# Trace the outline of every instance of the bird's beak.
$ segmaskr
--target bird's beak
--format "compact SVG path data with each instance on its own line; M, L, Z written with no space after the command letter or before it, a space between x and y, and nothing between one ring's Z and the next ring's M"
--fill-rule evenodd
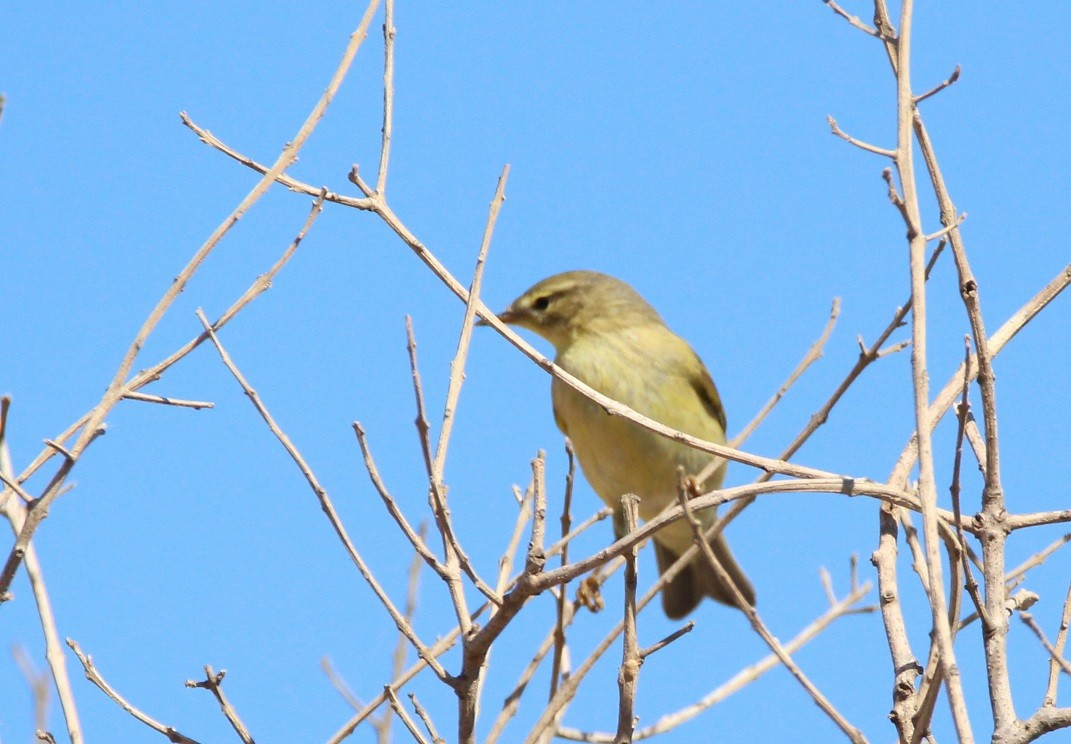
M515 322L517 318L517 313L510 308L508 308L497 315L498 320L506 324L511 324ZM485 319L478 319L475 324L477 326L483 326L485 327L491 325Z

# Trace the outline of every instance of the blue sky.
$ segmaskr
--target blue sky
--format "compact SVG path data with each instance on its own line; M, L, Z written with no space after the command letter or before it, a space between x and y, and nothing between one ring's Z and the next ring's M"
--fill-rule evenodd
M540 277L571 268L596 268L630 281L701 354L719 385L734 434L775 391L820 331L835 296L844 308L826 353L747 445L752 452L775 456L855 363L857 334L871 341L909 294L903 223L886 198L881 161L829 135L827 114L853 135L887 147L894 145L894 85L881 47L814 1L759 12L745 4L399 4L394 146L388 193L393 210L458 277L468 282L500 168L512 168L484 279L484 300L499 308ZM180 110L243 153L270 163L321 94L363 8L351 4L118 2L103 8L74 3L4 8L0 90L8 98L0 125L0 280L6 307L0 390L14 397L8 436L16 470L98 400L141 322L187 259L254 183L255 175L200 143L178 120ZM350 716L318 665L327 655L361 698L373 697L387 680L394 627L345 557L309 489L209 347L201 348L148 391L216 403L200 413L126 401L110 416L108 433L87 452L36 538L62 635L77 639L113 685L144 710L202 742L232 736L209 694L181 687L207 663L228 670L225 688L259 742L321 741ZM330 206L269 291L223 331L222 341L316 471L381 581L401 598L410 553L364 475L350 422L363 423L385 480L414 522L427 509L405 348L404 315L412 315L434 427L464 308L373 215ZM1067 264L1069 17L1042 5L983 7L920 7L916 13L914 88L925 91L962 64L962 80L922 106L957 208L991 331ZM459 534L483 573L492 574L516 516L510 485L526 483L535 451L545 448L554 530L566 460L550 413L548 377L487 329L474 340L446 475ZM730 543L759 590L759 608L776 635L787 640L825 609L818 568L825 565L844 590L849 554L859 554L861 577L873 579L876 503L831 496L785 495L762 499L730 528ZM996 361L1006 492L1015 512L1067 507L1061 467L1068 443L1071 304L1060 297ZM226 238L147 343L136 370L153 363L199 331L196 307L215 317L279 256L303 221L311 200L276 187ZM909 356L901 353L870 368L796 460L839 472L885 480L911 430ZM640 676L637 712L643 725L703 695L767 653L739 613L706 602L691 636L650 658ZM890 662L877 615L845 618L800 653L797 660L842 712L874 740L889 739ZM351 163L372 174L378 159L382 63L377 19L343 89L290 173L348 194ZM741 741L835 740L837 732L781 669L663 739ZM948 256L931 278L931 382L942 386L959 362L968 326ZM484 702L487 726L553 617L549 597L539 597L494 655ZM84 728L92 741L159 741L83 680L69 657ZM612 731L616 717L616 648L599 664L564 723ZM1048 665L1034 637L1012 620L1013 681L1020 715L1039 706ZM24 741L32 730L30 696L11 657L0 657L0 740ZM24 646L44 665L30 589L21 575L0 614L1 647ZM1054 635L1071 560L1060 552L1026 584L1043 596L1033 614ZM958 642L976 735L990 733L976 627ZM448 596L426 571L415 627L428 640L451 630ZM582 617L570 640L578 664L620 607L620 582L607 587L608 614ZM453 695L429 677L412 686L445 733L454 731ZM924 654L928 621L907 563L900 564L916 654ZM1064 533L1058 526L1012 536L1007 561L1014 566ZM521 740L545 697L545 672L504 740ZM946 499L954 429L945 423L936 435L940 498ZM640 619L641 643L650 644L675 628L655 610ZM611 529L600 524L572 549L576 557L607 544ZM586 484L578 486L573 515L582 519L599 505ZM965 510L977 509L979 480L965 482ZM747 483L755 474L736 464L727 483ZM641 585L655 575L652 557L643 558ZM932 200L925 201L926 226L938 228ZM950 736L943 703L934 732ZM869 4L845 4L865 19Z

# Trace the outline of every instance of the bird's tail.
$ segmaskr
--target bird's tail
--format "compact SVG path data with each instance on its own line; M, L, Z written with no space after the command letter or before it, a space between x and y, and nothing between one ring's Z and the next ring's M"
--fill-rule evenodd
M700 554L662 589L662 601L665 614L672 619L680 619L690 613L699 603L703 596L708 596L719 602L742 609L728 586L720 580L704 556ZM756 599L754 588L733 556L723 534L718 534L709 543L715 557L724 569L747 603L754 606ZM679 556L655 539L655 550L659 573L664 573Z

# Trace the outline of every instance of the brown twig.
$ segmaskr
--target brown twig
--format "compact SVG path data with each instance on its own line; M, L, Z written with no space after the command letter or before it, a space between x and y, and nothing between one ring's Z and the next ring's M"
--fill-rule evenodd
M532 596L546 587L536 588L536 578L541 575L546 561L544 546L546 516L545 455L541 450L532 462L534 503L531 536L526 556L524 571L504 599L503 605L495 610L485 626L464 637L462 670L454 687L458 699L459 743L464 744L474 744L476 718L479 701L480 685L488 654L493 643Z
M563 585L559 590L556 600L556 621L554 635L554 653L552 658L549 699L553 699L561 675L562 661L566 646L565 625L566 591ZM575 453L571 440L566 436L565 444L568 466L565 484L562 513L560 518L562 547L560 565L564 566L568 564L568 544L566 540L571 528L571 506L575 476Z
M914 102L916 105L933 96L957 82L961 74L961 67L957 64L950 76L945 80L927 92L915 97Z
M778 456L783 460L790 460L818 429L828 421L830 414L850 387L871 364L889 353L901 350L910 342L904 342L882 350L886 343L893 333L903 325L911 306L910 295L906 302L897 308L890 322L869 347L860 341L860 354L855 363L822 406L811 416L808 422L792 441ZM720 519L718 529L722 530L753 502L745 500L733 505ZM932 252L926 268L927 279L943 251L945 243L941 242ZM766 472L758 478L756 482L763 482L770 479L772 473Z
M406 316L407 347L417 411L415 421L429 485L428 496L429 506L443 545L444 559L440 576L444 582L450 595L456 618L463 634L468 633L469 613L459 570L461 546L454 533L443 483L436 475L434 459L431 448L430 431L417 355L417 346L411 318Z
M438 560L427 545L423 535L413 528L382 480L370 448L365 431L359 422L353 422L352 427L361 450L366 470L374 487L387 509L389 514L399 526L419 557L423 559L440 577L446 580L450 574L448 568Z
M107 393L101 402L71 425L56 439L56 444L64 442L78 432L83 432L65 459L66 471L61 470L64 478L71 464L92 442L104 430L102 423L87 440L86 433L93 421L101 421L121 398L158 379L163 372L186 355L207 338L207 334L202 334L161 362L131 378L114 397ZM270 285L270 279L287 261L322 209L322 195L314 204L302 230L290 247L266 275L259 278L213 327L217 330ZM52 457L61 452L56 446L48 446L20 475L18 479L21 483L31 476ZM10 576L5 581L6 573L0 579L0 602L4 596L20 560L13 551L5 568L10 567ZM38 523L47 514L48 501L35 505L42 510L36 518ZM183 272L191 274L196 269L195 262L199 263L196 256ZM59 490L51 498L57 498L64 490ZM143 330L150 325L151 315ZM163 307L163 299L156 309ZM36 523L29 529L36 530ZM216 241L223 237L221 232ZM0 493L0 501L4 498Z
M23 645L15 644L12 648L12 654L31 692L33 701L35 730L45 730L48 724L48 711L50 699L50 690L47 673L38 669Z
M198 410L214 407L214 403L205 401L198 401L178 399L155 395L147 394L131 390L123 393L122 398L125 399L181 407L186 407Z
M832 134L861 149L868 152L892 159L895 159L897 153L893 150L879 147L858 139L849 135L842 130L833 116L827 114L827 121L831 129Z
M963 445L970 411L969 400L969 378L964 374L962 397L959 406L958 421L952 479L950 489L953 511L956 517L955 526L958 545L958 554L966 579L966 588L980 617L987 620L987 613L968 559L968 548L961 522L960 481ZM965 355L970 358L970 345L969 338L964 337ZM952 617L957 617L959 613L952 613ZM953 586L959 585L954 581Z
M416 609L422 560L420 553L415 553L410 563L408 574L406 602L403 614L407 621L412 624ZM391 679L396 679L403 673L408 649L408 641L405 635L399 631L392 658ZM391 744L391 719L394 708L388 707L374 724L381 744ZM423 543L426 536L427 524L422 522L419 528L418 536Z
M352 717L329 739L327 744L338 744L350 736L357 727L371 716L387 699L386 693L380 693ZM424 659L419 659L400 676L391 681L390 687L395 690L399 689L410 681L420 672L429 666ZM460 635L460 631L457 627L435 643L429 650L431 655L438 657L453 647ZM490 606L485 604L478 612Z
M66 642L81 662L85 672L86 678L134 718L166 737L175 744L199 744L194 740L185 736L172 727L157 721L129 703L106 682L94 665L91 657L83 653L78 643L68 638Z
M896 49L897 148L894 161L903 195L899 208L907 228L910 258L910 271L913 303L912 310L912 342L911 355L914 398L915 427L918 437L919 463L919 493L921 497L927 568L930 583L928 594L941 671L948 694L954 724L962 744L972 744L973 737L954 649L941 563L937 508L937 497L930 420L927 350L927 327L925 267L926 238L921 229L921 220L914 166L914 97L911 90L911 51L913 0L903 0Z
M427 711L419 702L415 694L410 692L409 697L415 711L427 730L433 741L432 744L446 744L446 740L438 734L437 730Z
M377 176L376 192L381 198L385 193L393 128L394 66L394 50L396 31L393 22L394 0L385 0L385 14L383 28L384 43L383 108L382 138L379 168Z
M1052 659L1050 663L1049 676L1043 704L1044 707L1054 707L1056 703L1060 666L1056 662L1057 657L1062 660L1068 634L1068 630L1071 625L1071 584L1068 591L1064 604L1057 636L1057 640L1053 650Z
M689 621L688 623L651 646L640 650L639 655L641 662L654 653L662 649L690 632L695 628L695 621Z
M341 60L323 94L297 133L285 147L275 162L237 207L216 229L175 278L142 325L123 358L101 401L89 414L74 445L70 449L70 455L57 473L60 479L54 481L27 517L23 533L16 542L0 575L0 600L6 594L32 534L45 516L58 488L83 451L103 432L103 421L126 392L125 380L146 340L189 282L193 275L227 232L260 198L293 161L322 117L342 82L360 46L367 34L367 28L380 0L372 0L357 29L352 35Z
M286 450L299 469L316 496L324 512L351 559L363 577L390 615L399 631L404 633L420 655L444 682L451 678L428 648L419 638L413 629L382 588L361 556L342 523L330 497L296 447L283 430L277 424L255 390L251 387L224 348L209 324L202 311L198 310L197 315L226 367L230 371L269 428Z
M1066 674L1071 675L1071 663L1067 659L1063 658L1062 653L1050 642L1032 614L1027 611L1019 611L1020 620L1035 633L1039 641L1046 650L1050 657L1050 676L1052 665L1054 665L1060 669Z
M1013 314L1004 323L989 339L989 351L992 356L997 356L1019 332L1071 284L1071 263L1062 269L1040 290ZM960 393L964 371L962 364L952 375L930 406L930 424L931 432L950 408ZM906 481L917 459L917 434L913 434L900 456L889 479L889 483L902 483ZM1007 529L1014 530L1024 526L1043 523L1032 517L1029 524L1020 525L1015 515L1008 515ZM973 354L967 372L972 381L976 379L977 373L976 358Z
M391 708L399 717L415 741L419 744L429 744L423 736L417 727L415 722L401 704L394 691L390 685L385 685L384 691Z
M824 0L825 4L837 15L844 19L851 25L861 31L877 38L881 39L881 33L876 29L866 24L857 17L848 13L844 10L833 0Z
M489 206L489 211L472 281L469 290L456 353L451 361L448 388L437 446L429 474L433 504L443 536L447 567L451 568L455 561L483 594L493 601L499 598L480 578L458 540L452 526L443 478L448 448L453 428L454 417L464 378L464 372L471 341L472 329L481 286L484 266L501 206L505 199L505 188L510 168L506 164L499 178L494 196ZM468 615L467 604L458 582L457 586L448 581L459 618ZM415 349L410 326L410 348Z
M336 690L351 707L355 710L360 710L364 707L362 702L353 691L348 684L337 671L329 657L323 656L321 659L321 668L325 675Z
M622 659L618 674L619 695L617 732L615 738L615 744L631 744L635 725L635 697L640 668L643 662L637 638L636 609L636 592L638 580L637 560L638 556L638 546L633 546L625 555L623 632ZM628 531L632 532L637 528L638 518L638 498L630 493L621 497L622 512L625 516Z
M206 677L203 681L187 680L184 685L188 688L200 688L209 690L217 700L226 718L244 744L254 744L253 738L224 693L222 687L222 682L227 670L221 669L217 674L210 665L206 665L204 669Z
M664 715L652 725L635 732L634 741L655 737L681 725L729 697L781 663L777 655L772 653L755 664L740 671L730 680L712 691L697 702L671 714ZM829 609L783 646L785 653L793 654L818 635L836 620L849 614L872 611L874 608L859 608L855 607L870 590L872 586L867 582L861 586L853 587L852 592ZM583 742L597 742L601 744L613 744L613 735L584 732L574 729L559 727L556 732L558 737Z
M50 597L35 547L32 543L28 546L24 561L27 575L34 598L45 641L45 655L57 692L64 718L68 736L73 744L81 744L84 740L76 703L67 667L67 661L60 639ZM24 508L17 503L9 502L0 508L0 512L7 518L16 536L21 530L25 514Z
M836 324L840 311L840 298L834 298L828 319L821 333L783 384L752 419L729 443L732 447L739 448L764 420L806 370L815 362L823 356L825 346ZM703 483L724 464L725 458L715 457L705 466L695 478L697 482Z
M69 452L56 443L46 440L46 445L64 456L64 461L45 488L40 498L31 501L18 535L0 574L0 604L10 598L9 589L17 571L28 551L31 539L37 528L46 517L53 501L61 494L64 481L77 461L76 454ZM105 426L101 422L88 436L84 436L79 440L83 450L97 438L105 433ZM10 487L15 483L4 477L4 483Z
M753 605L748 602L732 578L716 557L709 544L701 524L694 515L683 469L679 469L678 501L696 542L707 565L717 577L720 585L728 589L734 604L741 609L756 632L807 692L818 706L854 744L864 744L867 740L862 731L852 725L810 680L768 629Z
M527 664L514 687L504 700L502 709L493 723L486 740L486 744L495 744L500 738L505 727L516 713L519 708L521 698L532 678L546 657L554 647L557 635L558 623L556 618L555 627L548 633ZM579 602L566 602L561 618L561 624L563 628L568 627L572 622ZM564 588L558 588L558 592L563 594Z

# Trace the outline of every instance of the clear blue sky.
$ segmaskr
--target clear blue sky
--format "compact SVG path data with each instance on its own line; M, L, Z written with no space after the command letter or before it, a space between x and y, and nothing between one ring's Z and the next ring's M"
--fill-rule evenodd
M395 142L388 194L394 211L465 282L470 275L497 175L506 162L513 166L485 277L485 300L500 308L539 277L571 268L599 268L633 283L707 362L726 402L734 434L780 385L820 330L835 295L844 311L824 356L747 445L773 456L793 437L855 361L857 333L871 341L907 296L905 231L879 176L885 163L829 135L827 114L859 138L892 147L894 88L882 48L813 1L759 9L749 4L399 4ZM5 7L0 86L8 101L0 125L0 284L5 312L0 391L14 396L9 435L16 470L98 400L141 321L192 253L255 182L254 174L201 144L178 122L180 110L242 152L270 163L319 97L363 9L353 3L125 3ZM201 413L126 401L71 476L77 487L58 501L36 537L62 635L78 639L113 685L145 711L206 743L233 736L208 693L182 689L207 663L229 671L224 687L259 742L321 742L351 714L319 669L326 654L362 699L377 695L386 679L396 631L343 553L303 480L210 349L202 347L149 392L216 402ZM410 553L363 473L350 422L363 422L387 483L414 522L426 508L402 320L413 315L430 409L440 410L463 307L372 215L330 206L271 290L226 329L221 339L315 469L385 587L401 598ZM963 229L991 330L1067 264L1069 16L1045 4L983 7L922 5L916 15L914 86L922 92L962 64L962 81L923 106L955 202L970 215ZM474 343L446 475L458 531L481 571L491 576L516 514L510 484L527 482L530 457L545 448L555 531L566 460L550 412L547 376L490 331L479 332ZM851 553L869 580L877 525L875 502L799 494L762 499L729 529L734 550L758 587L760 609L776 635L787 640L825 609L818 567L828 567L843 592ZM1008 506L1019 511L1066 507L1071 305L1062 297L1000 357L996 365ZM197 332L196 307L215 317L276 259L303 221L311 200L276 187L229 235L148 342L136 369L153 363ZM903 353L869 369L797 460L843 473L885 480L911 430L909 358ZM637 712L642 726L706 693L767 653L739 613L706 602L691 636L651 658L641 671ZM876 741L888 740L892 672L878 616L847 617L799 654L798 661L847 717ZM372 174L378 158L381 60L378 20L339 97L291 173L345 193L351 163ZM780 669L663 741L836 741L839 734ZM7 649L20 643L43 665L43 647L24 573L0 613L0 740L25 741L32 735L31 697ZM932 277L931 381L942 386L960 360L967 324L949 260ZM538 598L494 655L483 705L488 725L553 616L549 597ZM84 726L90 741L161 741L84 681L73 655L69 660ZM616 717L616 648L592 674L565 724L612 731ZM1010 633L1017 706L1024 715L1040 704L1047 664L1035 638L1015 619ZM1026 584L1043 596L1034 615L1054 635L1071 560L1059 553ZM977 627L958 644L977 735L990 733ZM453 627L445 589L425 571L416 628L429 641ZM620 607L620 582L607 588L608 616L582 616L570 640L577 665ZM456 713L452 694L428 676L412 687L452 740ZM900 563L916 653L925 656L928 623L908 564ZM1064 532L1051 527L1012 537L1009 566L1025 559ZM545 672L504 741L520 740L546 696ZM640 642L648 645L675 628L654 608L640 619ZM938 430L939 491L946 499L954 430ZM601 524L572 550L575 557L607 544L611 529ZM598 506L589 487L577 486L576 518ZM978 508L978 478L967 479L964 510ZM644 557L641 585L654 577L653 559ZM950 738L942 702L935 733ZM938 227L931 201L924 204L928 230ZM50 727L62 739L62 719L54 705ZM736 464L729 484L755 477ZM847 5L867 18L868 2Z

